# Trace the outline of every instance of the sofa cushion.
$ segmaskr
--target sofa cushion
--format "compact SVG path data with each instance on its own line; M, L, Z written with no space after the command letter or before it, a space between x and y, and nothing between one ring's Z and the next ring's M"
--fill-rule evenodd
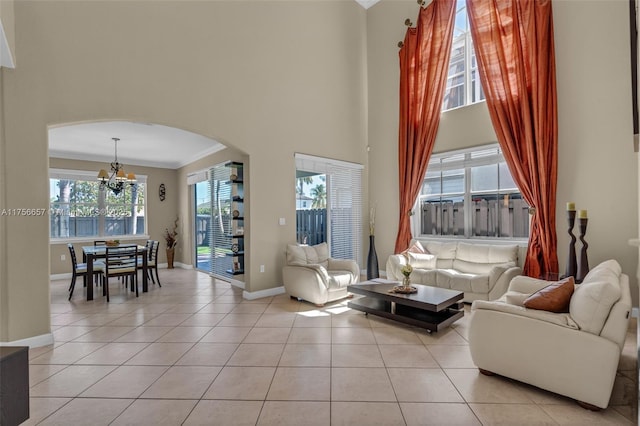
M336 270L332 271L327 271L330 278L329 283L329 288L342 288L346 287L352 283L352 275L350 271L345 271Z
M488 293L489 289L489 279L488 275L469 274L450 269L442 270L440 269L436 271L436 286L464 292L477 293Z
M498 301L503 301L508 304L518 306L524 306L525 300L531 296L531 294L521 293L516 291L510 290L505 293Z
M494 266L505 265L516 266L517 263L518 245L498 245L472 244L459 242L458 245L455 259L453 262L453 269L466 273L487 274Z
M442 269L448 269L452 268L454 259L456 258L457 242L444 242L428 241L423 244L424 247L428 252L437 256L437 268Z
M322 243L314 246L308 246L292 244L287 244L287 253L286 257L288 265L298 265L319 264L327 268L329 256L328 247L326 243Z
M571 276L558 282L554 282L534 293L525 300L523 304L526 308L541 310L558 313L562 313L569 312L569 307L571 299L575 286L574 278Z
M606 281L615 282L619 281L620 276L622 272L621 267L616 260L608 260L599 264L590 270L587 274L582 282L587 283L597 281Z
M406 255L408 259L408 263L414 268L425 269L435 269L437 261L437 256L432 254L421 253L407 252Z
M577 286L571 299L570 306L570 315L580 327L581 330L594 334L599 335L602 329L612 307L621 297L621 290L618 282L604 281L595 281L581 284Z

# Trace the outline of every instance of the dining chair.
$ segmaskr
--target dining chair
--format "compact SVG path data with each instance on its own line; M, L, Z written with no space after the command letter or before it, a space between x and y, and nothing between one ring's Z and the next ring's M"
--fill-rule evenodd
M115 247L106 247L104 270L104 275L103 294L106 294L108 303L110 299L109 288L109 277L124 277L123 284L127 285L127 277L131 286L131 292L135 289L136 297L139 297L137 274L137 265L138 249L137 245L130 245Z
M68 247L72 263L72 277L69 289L69 296L68 300L71 300L75 286L76 280L78 276L82 276L84 285L86 286L87 263L78 263L76 254L73 245L69 242ZM101 279L102 274L104 270L104 263L101 261L94 261L93 266L93 274L95 278Z
M153 240L147 240L147 275L152 281L155 285L157 279L157 284L162 288L159 277L157 264L158 250L160 245L159 241ZM143 263L142 259L138 259L138 268L141 269L143 268ZM156 278L154 278L153 273L154 269Z

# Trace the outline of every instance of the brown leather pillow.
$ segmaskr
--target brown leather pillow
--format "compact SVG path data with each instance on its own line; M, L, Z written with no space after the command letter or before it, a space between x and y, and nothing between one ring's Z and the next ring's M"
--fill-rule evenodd
M569 312L570 300L575 288L574 278L571 276L560 281L552 283L528 297L524 302L524 306L528 308L559 313Z

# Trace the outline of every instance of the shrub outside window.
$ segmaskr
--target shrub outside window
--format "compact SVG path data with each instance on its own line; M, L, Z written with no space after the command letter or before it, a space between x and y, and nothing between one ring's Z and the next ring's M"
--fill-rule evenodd
M529 220L528 207L510 173L498 144L468 150L454 151L433 155L429 163L421 191L416 204L413 226L418 228L413 235L428 236L440 236L466 238L497 238L512 239L529 238Z

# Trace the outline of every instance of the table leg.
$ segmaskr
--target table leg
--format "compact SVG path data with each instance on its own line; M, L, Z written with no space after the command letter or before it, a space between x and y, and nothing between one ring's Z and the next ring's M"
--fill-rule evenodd
M93 279L93 262L94 258L93 254L87 254L82 257L86 257L86 263L87 267L86 274L86 278L87 286L86 284L87 301L93 300L93 288L94 284Z

